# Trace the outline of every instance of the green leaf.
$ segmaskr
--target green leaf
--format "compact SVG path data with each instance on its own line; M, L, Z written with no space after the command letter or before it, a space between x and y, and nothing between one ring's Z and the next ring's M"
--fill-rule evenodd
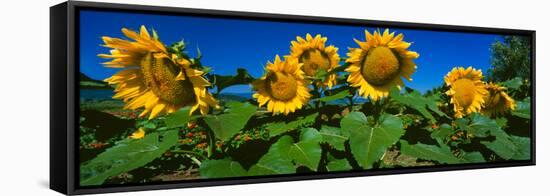
M390 92L390 97L394 100L411 108L416 110L425 117L429 119L433 123L437 122L433 115L428 111L428 109L434 112L440 116L447 116L443 112L438 109L437 103L439 100L438 96L434 96L426 97L422 96L419 92L415 90L409 93L401 95L398 88L392 88Z
M256 110L256 107L248 103L230 102L226 104L227 109L224 112L224 114L214 115L208 115L203 118L208 125L214 133L217 138L223 141L227 141L229 139L241 130L245 126L248 121L254 114Z
M465 153L462 159L467 161L469 163L485 163L486 161L483 156L480 152L468 152L470 153Z
M213 82L217 88L217 92L219 93L224 89L231 86L235 85L244 84L249 84L253 81L255 80L248 72L247 70L242 68L238 68L237 70L237 74L235 75L231 75L227 76L214 74L209 77L209 80Z
M519 77L518 77L502 82L501 85L508 88L508 89L512 89L516 90L520 88L523 83L521 78Z
M401 149L401 153L410 156L426 160L431 160L436 161L441 163L452 164L461 163L461 160L453 155L449 147L447 146L440 147L433 145L428 145L420 143L414 145L410 145L407 141L402 140L400 141Z
M201 177L210 178L217 178L234 177L247 176L247 171L237 162L226 159L221 159L223 160L207 160L202 162L199 170Z
M119 142L113 147L100 154L95 158L80 167L80 185L84 186L93 185L101 185L104 181L110 177L139 168L154 160L160 156L173 146L177 144L178 132L174 130L160 133L156 132L147 135L143 138L138 140L132 139L126 139Z
M351 151L360 166L366 169L372 168L374 163L382 158L387 148L396 143L405 132L402 127L403 127L401 119L392 115L386 114L380 115L377 123L373 126L368 123L367 118L362 112L352 112L342 119L341 124L342 129L350 133L350 143Z
M321 154L322 148L321 150L320 144L322 137L320 133L316 129L312 128L306 128L301 130L300 140L298 143L294 143L289 150L289 156L294 160L297 165L303 165L309 168L314 171L317 171L318 166L321 158Z
M265 129L269 131L269 133L270 137L274 137L287 132L290 131L295 130L302 127L307 126L315 122L316 117L317 119L318 113L314 113L309 115L305 117L299 117L297 120L286 123L287 122L281 122L271 123L267 125Z
M486 137L493 136L496 138L492 141L481 141L481 143L491 150L504 159L510 159L516 153L517 149L516 145L512 142L509 135L501 129L498 123L494 120L482 115L478 113L475 113L469 116L469 123L467 119L462 119L455 121L459 127L461 129L477 137Z
M496 122L499 127L503 128L507 126L508 120L506 118L502 117L503 118L499 118L495 119Z
M342 99L348 96L352 96L351 95L348 90L344 90L329 96L325 96L317 99L318 101L327 102L333 101L336 100ZM315 101L315 100L316 99L312 100Z
M181 127L185 127L191 118L190 114L189 116L190 108L191 107L184 107L173 113L169 115L165 118L165 123L168 128Z
M489 134L495 135L493 134L497 132L502 132L502 131L496 121L486 116L484 116L478 113L475 113L470 116L470 124L469 124L465 127L465 131L469 131L467 132L473 134L477 137L485 137Z
M439 144L443 144L444 142L454 131L450 125L448 124L441 124L439 128L435 129L431 134L431 137L437 141L438 141Z
M334 160L330 161L327 165L327 169L329 172L338 171L347 171L352 170L352 167L346 159L337 159L339 160Z
M516 102L516 108L513 112L512 110L512 115L522 118L529 119L531 118L531 99L532 98L528 97L521 101Z
M530 160L531 158L531 139L527 137L510 136L510 140L511 139L513 143L515 143L518 149L517 148L517 152L512 158L512 159L519 160Z
M512 158L517 152L517 148L516 144L512 141L509 135L499 128L495 129L492 129L491 135L495 136L495 140L490 142L488 141L482 141L481 143L494 152L499 156L502 158L507 160Z
M292 159L287 155L293 143L292 137L288 136L284 136L279 138L277 142L272 145L266 154L263 155L258 162L250 168L248 174L251 176L264 175L287 174L295 173L296 171L294 164L292 163Z
M329 144L337 150L342 151L346 150L345 149L344 143L349 139L349 134L343 133L341 129L337 127L333 127L324 125L321 128L320 133L322 137L322 142Z

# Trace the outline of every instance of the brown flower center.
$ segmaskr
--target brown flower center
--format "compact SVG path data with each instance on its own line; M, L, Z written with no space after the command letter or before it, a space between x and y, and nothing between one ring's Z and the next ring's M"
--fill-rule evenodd
M458 103L460 105L464 107L466 107L470 106L473 102L475 98L476 92L476 87L473 81L469 79L466 79L462 78L464 79L459 79L455 81L452 85L452 89L455 91L454 98Z
M179 70L173 62L165 58L155 58L153 53L149 53L144 56L141 62L141 71L143 75L144 81L143 81L152 91L156 95L162 100L171 104L178 105L190 105L196 102L195 95L191 81L186 76L185 80L175 80Z
M398 75L400 68L399 60L392 50L386 47L377 47L370 50L363 61L361 72L366 81L373 85L380 86L384 85L391 81Z
M306 75L310 76L314 76L317 72L319 69L327 71L330 67L330 61L327 54L317 49L312 49L314 50L309 50L304 52L300 57L299 62L303 63L302 70L304 71Z
M291 75L279 72L274 72L276 73L270 73L267 77L266 81L267 89L271 96L276 99L282 101L287 101L292 99L296 96L297 92L297 82L295 78Z

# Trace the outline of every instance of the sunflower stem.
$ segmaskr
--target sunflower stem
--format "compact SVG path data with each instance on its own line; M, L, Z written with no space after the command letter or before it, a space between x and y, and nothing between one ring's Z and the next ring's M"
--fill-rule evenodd
M207 151L207 157L211 158L215 150L216 145L215 144L215 140L214 135L212 131L212 130L209 129L208 131L207 138L208 136L208 141L209 145Z

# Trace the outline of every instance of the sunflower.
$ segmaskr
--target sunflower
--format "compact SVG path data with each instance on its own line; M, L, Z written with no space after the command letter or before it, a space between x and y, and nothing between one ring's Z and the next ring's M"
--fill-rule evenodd
M378 31L374 31L374 35L365 30L366 38L365 42L354 39L356 43L361 47L357 48L350 48L347 54L349 66L346 71L350 73L347 79L351 87L359 87L359 95L366 98L370 97L373 100L388 96L390 89L396 85L400 89L404 84L401 77L411 81L411 75L416 71L416 65L413 60L419 57L418 53L407 50L411 43L403 41L403 34L394 36L395 32L390 34L388 28L382 34Z
M475 112L479 112L483 106L485 101L484 98L489 93L485 88L485 83L481 80L483 76L481 70L476 70L469 66L466 70L462 67L455 67L444 78L446 85L451 88L445 93L451 97L451 103L454 105L455 117L460 118L467 114Z
M320 33L314 37L307 33L305 39L297 35L297 40L291 42L291 51L290 58L298 59L298 62L304 64L301 68L307 76L314 77L318 71L322 71L329 72L335 68L339 66L340 57L337 53L338 49L332 45L325 47L325 44L327 40L327 37L321 37ZM326 76L324 80L316 84L319 87L327 87L331 88L336 85L336 80L337 74L333 73Z
M499 85L491 82L485 86L488 92L488 93L484 98L484 102L485 102L484 106L481 111L485 114L490 116L494 116L498 114L503 114L511 110L515 110L516 106L515 102L506 92L506 88Z
M272 115L283 113L286 115L293 112L297 109L301 109L308 101L311 96L309 92L308 85L304 78L304 73L301 69L302 64L298 62L298 59L285 57L284 61L282 61L277 54L273 63L268 62L266 68L266 74L259 79L253 82L253 87L256 92L253 97L257 99L260 108L267 103L267 109L274 114Z
M102 37L105 47L112 48L109 54L98 54L99 57L112 59L111 61L103 63L106 67L117 68L122 68L124 69L103 81L116 85L114 99L122 99L125 103L125 109L130 109L135 110L139 108L145 108L139 117L143 117L150 113L149 120L163 113L171 113L182 107L191 106L190 116L195 110L199 109L202 114L208 113L210 106L218 107L217 102L205 88L211 85L203 76L204 72L191 68L191 64L189 60L169 53L162 42L155 37L152 37L144 26L141 26L140 33L123 28L122 30L123 34L134 41L108 37L106 36Z

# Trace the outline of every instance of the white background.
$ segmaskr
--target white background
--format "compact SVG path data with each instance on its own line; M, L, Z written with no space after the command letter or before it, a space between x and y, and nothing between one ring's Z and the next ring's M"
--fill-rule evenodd
M137 1L126 0L117 2L183 7L307 15L429 23L525 29L537 30L537 113L537 166L508 168L381 176L247 185L226 186L127 193L119 193L114 195L293 195L301 194L314 195L422 195L541 195L548 191L548 176L550 172L548 155L550 126L546 122L549 94L549 90L545 86L550 85L549 69L550 35L548 5L544 5L545 1L513 0L482 1L478 0L445 1L395 0L388 1L350 0L311 0L307 1L293 0L257 0L253 1L237 0L143 0ZM58 0L3 0L1 5L0 56L0 140L0 195L60 195L48 189L49 160L49 73L49 6L62 2Z

